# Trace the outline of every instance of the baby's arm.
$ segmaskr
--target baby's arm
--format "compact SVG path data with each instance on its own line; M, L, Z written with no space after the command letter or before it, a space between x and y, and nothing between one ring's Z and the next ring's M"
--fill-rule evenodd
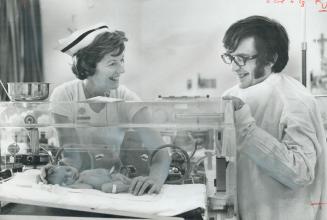
M128 185L124 183L121 181L114 181L112 182L104 183L101 188L101 191L108 193L117 193L128 192L129 187L129 183Z
M117 193L128 192L129 187L131 182L131 179L119 173L115 173L111 175L112 179L112 181L105 183L101 186L101 191L108 193Z
M92 189L94 188L91 184L83 182L83 179L80 178L76 180L73 184L69 185L67 185L67 187L77 189Z

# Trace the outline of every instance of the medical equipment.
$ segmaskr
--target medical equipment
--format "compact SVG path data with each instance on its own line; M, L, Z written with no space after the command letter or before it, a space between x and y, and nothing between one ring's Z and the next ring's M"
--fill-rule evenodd
M8 82L8 93L7 93L10 98L10 100L21 101L42 101L48 98L49 94L50 83L40 82Z
M57 129L77 129L87 134L89 130L116 129L121 129L133 135L129 140L126 136L121 147L112 145L104 145L93 142L93 137L88 137L89 143L78 143L74 144L60 143L64 154L77 152L88 159L90 166L96 167L107 162L117 154L121 157L121 163L131 175L142 175L148 173L148 167L157 151L166 149L170 154L172 161L166 187L175 191L174 187L180 187L191 190L197 189L200 194L201 189L189 187L189 184L196 186L199 184L206 187L203 217L211 220L230 219L237 219L236 170L236 146L234 122L232 105L230 101L223 101L219 98L207 98L203 99L194 99L162 100L138 102L113 102L104 100L100 102L59 102L55 103L47 102L0 102L0 124L1 136L0 143L1 148L7 144L13 142L12 135L18 129L25 129L30 137L30 144L34 163L32 167L26 167L25 170L31 168L37 169L43 166L36 162L40 151L39 135L43 130L55 135ZM12 187L14 195L10 195L10 190L4 194L0 194L0 200L8 202L21 203L75 210L82 210L103 213L109 213L130 216L136 213L136 217L145 216L150 217L146 206L133 209L133 204L126 208L117 211L115 207L81 207L85 202L74 199L74 192L70 198L77 202L69 204L69 200L62 204L49 200L39 201L37 196L33 197L26 192L34 189L45 190L36 185L26 187L9 181L0 185L0 190ZM136 135L139 129L158 132L165 144L160 148L149 150L149 146L145 146ZM120 108L127 109L135 113L144 109L148 116L148 121L135 123L124 119L111 117ZM64 122L55 122L52 117L52 109L63 107L72 111L71 119ZM92 114L90 106L94 106L102 113L102 117ZM149 214L158 219L163 210ZM173 205L178 210L184 205L182 201ZM27 197L17 199L18 190L23 190L19 194ZM130 197L117 194L126 198L125 204L129 204ZM185 201L193 197L178 198ZM170 212L176 215L182 213L176 212ZM162 197L167 196L163 190ZM101 202L102 194L98 198ZM190 190L188 194L193 194ZM201 196L196 198L201 200Z

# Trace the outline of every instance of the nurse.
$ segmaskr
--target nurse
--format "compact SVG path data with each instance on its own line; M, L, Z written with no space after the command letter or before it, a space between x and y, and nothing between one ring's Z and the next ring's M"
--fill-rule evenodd
M119 152L125 132L124 128L113 127L109 128L101 125L108 123L122 123L126 122L145 123L149 120L145 107L129 106L124 105L123 101L139 101L140 99L135 93L124 86L120 84L120 78L124 72L124 55L126 38L124 32L120 31L110 31L106 24L101 23L96 25L76 31L66 38L59 41L61 48L61 52L65 53L71 56L73 61L72 70L77 79L62 84L55 88L51 95L50 100L53 103L51 109L56 123L78 122L83 123L100 125L101 126L90 128L58 128L58 134L61 145L70 150L65 150L65 156L64 160L67 165L71 165L81 170L96 168L109 168L113 166L119 168L120 164L119 156ZM170 159L167 151L160 151L158 155L154 158L154 162L150 168L149 176L143 177L135 177L130 185L129 192L135 195L141 195L145 193L159 193L160 190L168 174ZM159 134L151 129L141 128L138 130L143 142L144 146L153 150L157 147L164 144ZM105 96L116 101L107 107L103 104L81 103L75 106L55 104L57 102L75 102L90 100L94 99L99 100ZM78 153L74 152L73 148L77 148L86 153Z
M227 64L231 65L232 70L240 83L225 92L225 99L231 99L234 105L238 147L238 172L237 182L240 219L245 220L270 220L289 219L306 220L327 219L326 212L326 143L323 125L317 105L313 96L296 80L282 72L288 61L289 40L285 28L278 22L269 18L260 16L252 16L236 22L229 27L223 39L224 46L226 50L221 59Z

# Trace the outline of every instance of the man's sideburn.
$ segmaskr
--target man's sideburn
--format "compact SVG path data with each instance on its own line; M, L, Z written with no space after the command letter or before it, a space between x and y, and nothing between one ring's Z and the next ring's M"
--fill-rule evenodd
M263 77L265 74L265 69L264 71L266 64L265 64L266 62L262 60L257 60L255 69L254 70L254 78L257 79Z

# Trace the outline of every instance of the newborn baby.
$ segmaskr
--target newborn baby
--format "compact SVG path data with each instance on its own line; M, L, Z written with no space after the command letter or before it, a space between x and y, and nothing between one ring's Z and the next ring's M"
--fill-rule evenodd
M41 181L48 184L57 184L62 186L66 186L71 188L86 189L84 188L95 189L100 190L107 193L116 193L127 192L131 183L131 179L119 173L115 173L113 168L109 171L110 170L100 168L94 169L85 170L80 172L75 168L71 166L62 166L48 165L42 174L38 177L38 181Z

